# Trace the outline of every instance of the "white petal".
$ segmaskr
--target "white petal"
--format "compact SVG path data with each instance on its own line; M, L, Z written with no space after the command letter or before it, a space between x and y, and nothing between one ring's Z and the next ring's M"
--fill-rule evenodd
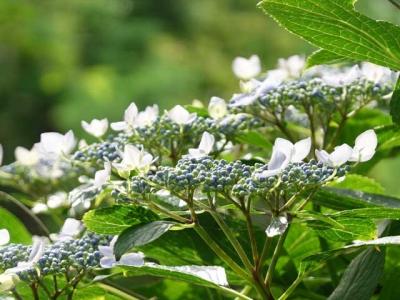
M69 154L75 147L77 142L74 135L72 130L70 130L63 136L63 140L62 151L64 154Z
M23 147L17 147L15 150L15 156L16 160L20 165L27 166L32 166L38 163L39 159L39 155L34 147L31 151Z
M316 148L315 152L316 158L317 156L318 161L323 163L326 164L329 162L329 154L324 150L317 150Z
M258 97L258 95L254 93L249 94L243 93L245 94L234 94L231 100L230 106L233 107L246 106L250 105L256 101Z
M307 157L310 152L311 148L311 138L307 138L302 140L301 140L294 144L294 152L293 156L291 160L293 162L300 162L306 157Z
M203 151L197 148L190 148L188 151L189 155L187 155L191 158L200 158L208 155Z
M329 155L329 161L331 166L334 167L338 167L342 165L347 162L352 155L353 151L353 150L349 145L345 144L342 145L337 147L336 147L334 151Z
M113 247L109 246L98 246L98 249L101 255L107 257L113 257L114 255Z
M253 55L248 59L247 59L243 57L236 57L233 62L232 64L232 68L234 73L237 77L241 79L248 80L255 77L256 76L261 72L261 63L259 58L257 55Z
M208 133L209 132L204 132L202 136L202 138L198 148L205 153L208 154L213 150L213 145L214 147L215 140L214 136Z
M44 238L38 237L40 238L33 239L33 242L32 249L29 256L28 262L32 263L36 263L41 257L45 251L46 241L46 239Z
M48 211L48 208L46 204L42 203L36 203L31 209L31 211L35 214L40 214Z
M81 232L84 228L82 222L78 220L71 218L67 218L64 223L60 231L59 236L63 238L70 238L77 237Z
M133 102L132 102L125 111L124 115L124 119L125 123L126 123L132 126L133 125L138 114L138 109L135 103Z
M10 240L10 236L8 230L6 229L0 229L0 246L8 244Z
M287 155L276 148L274 147L273 151L272 156L268 164L268 170L271 171L271 170L275 170L279 171L284 169L288 165L290 161L290 157L287 156Z
M99 187L103 186L110 178L111 172L111 163L109 162L105 162L104 165L104 169L102 170L97 171L95 174L94 182L94 186Z
M3 161L3 155L4 149L3 151L3 147L0 143L0 167Z
M144 254L140 252L136 253L129 253L122 255L118 263L119 265L134 266L138 266L136 267L143 266L144 264Z
M367 130L359 135L356 139L355 142L355 148L357 149L364 150L375 150L377 146L378 140L377 141L377 136L374 130Z
M108 128L108 121L106 118L101 120L95 119L93 119L90 123L90 124L85 121L82 121L81 124L84 130L90 134L96 137L100 137L104 135Z
M20 281L18 276L16 274L12 273L8 274L4 273L5 274L0 274L0 292L3 292L8 291L14 288L16 284Z
M214 119L220 119L226 115L228 111L227 109L227 105L224 99L217 97L212 97L210 100L208 107L208 112L210 116Z
M109 257L105 256L100 259L100 266L103 268L112 268L116 263L116 261L114 257Z
M274 143L274 148L279 151L287 155L287 156L291 154L292 153L294 149L294 145L288 140L281 138L277 138Z
M127 127L129 127L127 123L123 121L119 121L121 122L114 122L110 124L110 127L115 131L123 131L127 129L129 128Z

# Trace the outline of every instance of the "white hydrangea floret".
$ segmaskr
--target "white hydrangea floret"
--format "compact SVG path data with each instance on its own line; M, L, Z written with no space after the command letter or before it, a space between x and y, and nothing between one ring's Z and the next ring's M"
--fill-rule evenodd
M315 153L318 160L319 161L331 167L337 168L349 161L350 157L352 156L353 150L349 145L345 144L343 144L343 145L335 147L334 151L331 153L326 152L328 151L322 150L315 150Z
M40 141L35 147L43 154L51 154L59 156L64 154L65 155L69 155L76 145L76 140L74 134L70 129L65 135L55 132L50 132L42 133L40 137Z
M215 97L215 96L211 98L208 107L208 112L209 114L212 118L217 120L222 118L228 113L227 104L224 99L217 97Z
M236 77L243 80L249 80L257 76L261 71L261 63L260 59L257 55L253 55L248 58L240 57L236 57L233 61L232 65L232 69Z
M356 162L363 162L367 161L371 159L375 153L378 141L377 136L374 130L370 129L362 133L356 138L351 157L350 156L349 161Z
M271 158L268 164L268 169L260 174L261 177L266 177L273 176L278 174L287 167L289 163L301 162L309 153L311 149L311 139L307 138L299 141L294 144L286 139L281 138L277 138L274 144L272 153Z
M197 113L189 113L185 108L180 105L177 105L169 111L167 113L168 118L174 122L180 125L183 125L191 123L197 117Z
M105 118L100 120L98 119L94 119L89 123L85 121L82 121L81 124L82 128L88 133L93 136L99 138L101 137L107 132L108 128L108 122L107 118Z
M189 149L189 152L188 157L193 158L200 158L208 155L213 149L213 148L215 141L215 137L209 133L208 132L204 132L203 134L198 148L193 148Z
M122 160L120 163L115 163L114 165L117 170L124 172L128 172L134 170L136 170L142 173L146 173L149 169L151 165L155 160L151 154L145 151L142 146L141 149L129 144L125 145L123 153L120 153Z
M39 154L37 150L37 146L32 147L31 151L21 146L17 146L14 153L15 154L15 158L17 163L24 166L33 166L37 164L40 158Z

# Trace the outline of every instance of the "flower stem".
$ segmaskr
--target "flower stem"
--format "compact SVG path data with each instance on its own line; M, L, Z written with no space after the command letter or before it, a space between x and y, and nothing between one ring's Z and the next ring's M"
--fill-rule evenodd
M193 227L196 232L217 255L234 271L240 276L250 282L252 281L251 277L247 274L247 272L240 267L218 244L214 241L204 229L201 225L197 224Z
M291 295L298 285L303 279L303 278L304 277L299 274L295 281L291 284L287 290L277 299L280 300L285 300Z
M288 227L285 231L279 238L279 239L274 251L271 262L268 268L266 276L264 282L267 287L271 284L272 279L274 271L282 249L287 235L290 227L290 223Z
M210 213L224 233L242 261L246 268L250 271L254 268L253 267L247 255L237 239L234 235L233 233L218 213L210 209Z

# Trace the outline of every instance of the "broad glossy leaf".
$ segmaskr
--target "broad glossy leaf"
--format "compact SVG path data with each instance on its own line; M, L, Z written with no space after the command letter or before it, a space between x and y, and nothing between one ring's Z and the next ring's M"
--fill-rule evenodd
M321 189L313 196L312 201L320 205L338 210L352 209L355 208L378 207L383 207L400 209L400 199L393 197L386 196L377 194L367 193L361 191L357 191L346 189L341 189L329 187L326 187Z
M228 285L227 281L225 271L222 267L216 266L198 266L194 265L190 266L165 266L152 263L146 263L145 265L140 267L122 266L118 267L129 272L126 274L135 276L140 275L149 275L172 279L185 281L194 284L210 287L217 288L221 285Z
M351 300L355 299L360 300L370 300L383 272L385 260L385 255L384 251L378 251L372 248L373 249L366 249L353 259L350 264L346 269L341 279L339 284L328 299L331 300Z
M353 1L346 0L265 0L258 4L282 26L294 34L298 35L317 47L336 53L337 55L356 60L367 61L397 70L400 70L400 28L388 22L374 20L354 10Z
M350 241L358 239L365 240L371 239L375 237L377 233L375 223L371 220L366 218L348 217L343 216L336 218L335 217L335 221L341 225L339 226L333 226L327 223L319 221L311 221L307 222L308 227L314 229L317 234L328 240L335 241Z
M380 126L374 129L377 134L378 138L378 150L380 151L389 150L396 147L400 147L400 127L396 125L392 124L390 125Z
M396 86L391 99L390 106L390 113L392 117L392 121L398 125L400 125L400 76L399 79L397 81Z
M119 235L114 247L114 252L117 259L118 259L131 248L148 244L157 239L169 230L170 230L172 226L176 225L177 223L169 221L155 221L143 225L141 224L130 227L126 229Z
M348 62L350 60L333 52L323 49L319 49L313 53L307 58L307 62L306 67L309 68L313 66L319 65L322 64L336 64Z
M120 233L124 230L134 225L143 224L151 222L159 219L157 215L151 211L141 206L115 205L114 206L92 210L86 213L83 218L86 227L91 231L101 234L111 234L115 235Z
M10 234L10 242L12 243L16 243L31 244L32 240L30 233L28 231L18 218L6 210L2 208L0 208L0 229L4 228L8 230Z
M365 248L371 246L377 247L378 246L396 246L400 245L400 236L388 236L366 241L355 241L348 245L338 248L308 256L304 261L306 265L309 263L315 263L315 262L319 263L337 255L351 253L360 249ZM310 264L305 268L309 268L312 264Z
M269 151L272 149L272 145L270 141L266 139L264 135L257 131L250 131L239 134L236 138L235 138L238 142L255 146L265 149Z
M336 188L354 190L370 193L379 194L383 194L384 192L384 188L378 182L371 178L356 174L347 174L343 181L335 181L331 184L329 186Z
M358 209L346 210L331 214L329 216L335 219L338 218L348 217L349 218L364 218L373 220L380 219L384 219L399 220L400 218L400 209L396 208L387 208L381 207L379 208L362 208Z

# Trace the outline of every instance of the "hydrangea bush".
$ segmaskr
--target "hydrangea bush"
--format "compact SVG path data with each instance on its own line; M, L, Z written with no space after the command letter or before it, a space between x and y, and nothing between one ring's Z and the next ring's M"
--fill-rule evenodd
M379 183L365 176L378 160L396 155L399 149L397 72L395 56L386 60L373 54L355 55L360 48L346 52L332 47L326 50L313 34L291 19L292 10L303 9L311 15L321 1L309 0L301 4L293 0L278 1L266 0L260 5L288 29L323 48L307 60L299 55L279 60L276 69L263 71L260 58L256 55L235 58L232 65L233 72L240 80L238 91L228 100L213 96L207 104L197 101L185 106L178 105L162 113L156 104L140 111L134 102L129 105L118 122L110 122L105 118L82 122L82 127L93 142L79 141L72 131L66 133L46 132L31 149L15 148L15 162L0 167L0 198L2 202L0 240L0 291L3 296L19 299L144 299L155 297L162 299L297 299L346 298L369 299L374 294L390 298L396 285L389 277L395 270L400 234L396 220L400 219L400 200L386 195ZM323 5L363 18L347 2L326 0ZM183 295L175 295L180 288Z

